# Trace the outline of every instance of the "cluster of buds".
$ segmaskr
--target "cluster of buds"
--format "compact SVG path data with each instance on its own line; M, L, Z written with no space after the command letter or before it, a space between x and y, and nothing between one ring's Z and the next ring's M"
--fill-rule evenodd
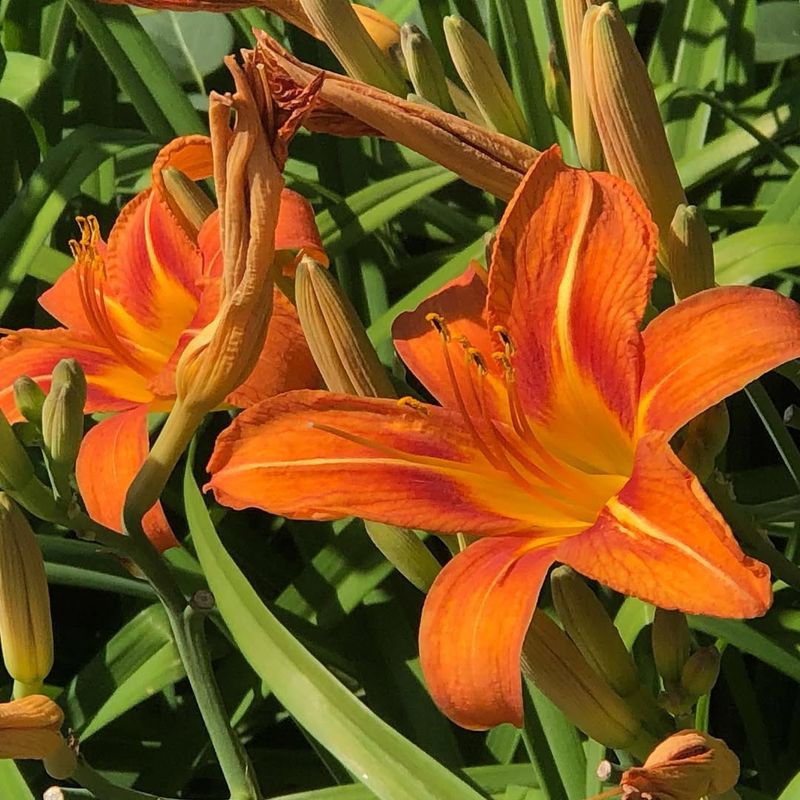
M642 684L631 656L603 605L582 578L568 567L559 567L551 574L551 587L554 602L563 630L543 612L536 612L523 645L523 671L531 680L575 725L597 741L614 748L625 749L643 758L656 742L669 728L669 720Z
M709 693L716 683L720 668L720 654L716 647L710 646L697 649L693 652L689 629L685 615L680 612L657 609L652 626L652 647L655 664L664 686L664 690L659 699L663 707L680 721L685 717L700 697Z

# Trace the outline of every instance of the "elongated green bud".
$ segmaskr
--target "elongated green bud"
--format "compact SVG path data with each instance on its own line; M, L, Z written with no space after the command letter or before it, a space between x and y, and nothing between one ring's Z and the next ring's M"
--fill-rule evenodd
M447 81L442 63L434 46L418 27L412 24L406 23L400 29L402 52L415 93L431 104L451 113L455 112L448 88Z
M604 164L603 150L592 113L586 89L586 83L583 72L583 55L581 43L581 33L586 10L593 0L563 0L563 11L565 42L570 74L570 105L573 135L581 164L584 168L593 170L602 169Z
M720 654L716 647L711 646L699 649L691 655L684 665L681 676L681 686L686 693L694 699L709 693L716 683L720 669Z
M449 16L444 18L444 31L452 61L464 84L480 110L488 126L494 130L522 141L528 140L528 132L523 114L505 77L494 53L484 38L465 20L456 16Z
M306 255L297 267L295 278L295 297L299 319L316 364L326 384L331 391L366 397L396 397L394 388L372 345L354 308L326 269ZM440 569L440 565L416 534L410 530L365 520L366 530L372 541L401 574L424 592L429 588Z
M204 222L215 211L215 206L198 185L181 171L175 168L167 167L161 173L167 195L167 200L171 208L179 217L186 227L191 238L195 239Z
M375 42L349 0L300 0L303 9L321 37L330 48L349 75L398 96L406 97L406 86L397 67Z
M553 600L559 618L566 632L578 648L591 667L605 679L614 690L624 698L636 692L640 684L635 665L611 619L594 593L580 576L567 566L560 566L551 573L551 585Z
M667 265L676 298L683 299L697 292L713 287L715 283L713 246L709 230L697 208L680 203L675 211L667 239L666 255Z
M22 416L37 427L41 427L42 409L45 398L45 394L36 382L26 376L21 376L15 380L13 387L14 397L16 406Z
M546 105L552 114L562 120L566 125L570 125L571 115L571 106L570 91L563 70L558 62L555 52L555 47L551 45L548 55L548 66L545 78Z
M632 184L641 194L647 204L660 231L663 255L675 209L686 200L670 150L652 86L645 66L618 10L610 1L600 6L590 5L585 13L581 39L582 73L594 120L609 170Z
M664 682L665 688L669 690L680 686L682 670L689 657L690 647L690 639L689 630L685 615L681 612L656 608L652 629L652 646L655 663L657 670Z
M536 612L525 639L522 654L522 670L565 715L570 721L592 738L609 747L627 749L637 753L646 752L655 741L643 730L641 722L629 706L590 665L566 634L544 612Z
M0 492L0 642L7 671L21 687L20 694L30 694L38 689L50 671L53 661L53 638L49 596L43 558L34 534L24 515L6 494Z
M42 432L45 450L56 487L63 498L69 494L69 478L73 471L84 432L84 408L86 400L86 381L82 370L74 359L64 359L57 364L53 370L51 388L43 404L42 413Z
M725 402L722 401L691 420L686 426L684 440L677 452L680 459L702 482L712 474L717 456L721 453L727 442L730 430L730 420Z
M328 388L332 391L360 396L383 397L395 397L394 388L372 345L354 308L326 269L306 255L297 267L295 279L295 296L299 319L314 359Z
M34 467L24 448L17 438L11 426L2 412L0 412L0 490L5 491L26 509L39 518L54 521L60 518L56 502L51 493L35 475Z

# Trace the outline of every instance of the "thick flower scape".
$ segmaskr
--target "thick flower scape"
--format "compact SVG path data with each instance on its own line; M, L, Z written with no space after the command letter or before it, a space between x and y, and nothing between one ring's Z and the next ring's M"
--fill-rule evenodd
M446 565L426 599L420 634L421 662L430 690L443 711L464 727L483 728L506 721L521 724L520 649L545 575L552 562L561 561L617 590L667 608L718 616L761 616L772 602L768 568L743 554L722 517L669 447L669 438L688 421L766 371L800 354L800 312L795 303L771 291L740 287L711 289L668 310L639 332L653 277L658 235L645 206L633 188L611 175L569 169L553 148L536 161L512 199L499 228L488 275L476 266L394 324L395 346L406 364L441 404L371 399L316 392L292 392L250 407L219 439L209 466L211 488L220 502L235 508L254 506L294 518L331 519L352 514L391 524L481 537ZM704 327L704 350L696 348L697 325Z

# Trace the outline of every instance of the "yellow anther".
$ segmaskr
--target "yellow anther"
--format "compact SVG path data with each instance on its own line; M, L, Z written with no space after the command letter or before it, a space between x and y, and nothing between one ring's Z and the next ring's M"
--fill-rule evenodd
M512 356L516 349L508 331L503 325L495 325L492 330L498 337L503 345L506 356Z
M442 337L445 342L450 342L450 332L444 319L440 314L433 312L426 314L426 319Z
M398 407L411 409L425 415L429 414L427 407L421 402L409 396L405 396L398 399L397 402Z
M507 353L497 351L492 353L492 358L503 368L507 380L512 381L514 378L514 371Z
M475 367L481 375L486 375L488 371L484 358L478 349L473 347L466 347L465 354L468 361Z

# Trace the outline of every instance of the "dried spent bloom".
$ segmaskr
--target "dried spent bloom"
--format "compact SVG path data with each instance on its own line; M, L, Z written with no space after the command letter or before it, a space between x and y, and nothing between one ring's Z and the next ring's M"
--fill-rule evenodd
M627 800L698 800L708 795L722 794L733 788L739 777L739 760L722 740L695 730L685 730L671 736L657 745L641 767L628 769L623 774L621 780L622 797Z
M537 150L515 139L490 130L436 108L404 100L389 93L347 77L328 73L298 60L264 32L257 31L257 54L263 61L268 72L288 86L306 87L325 76L319 92L320 101L312 110L304 124L310 130L341 135L380 135L404 145L453 171L466 181L504 199L510 198L530 165L539 154Z
M63 712L57 704L45 696L33 694L23 698L0 704L0 759L45 759L59 749L63 744L59 731L64 719Z

